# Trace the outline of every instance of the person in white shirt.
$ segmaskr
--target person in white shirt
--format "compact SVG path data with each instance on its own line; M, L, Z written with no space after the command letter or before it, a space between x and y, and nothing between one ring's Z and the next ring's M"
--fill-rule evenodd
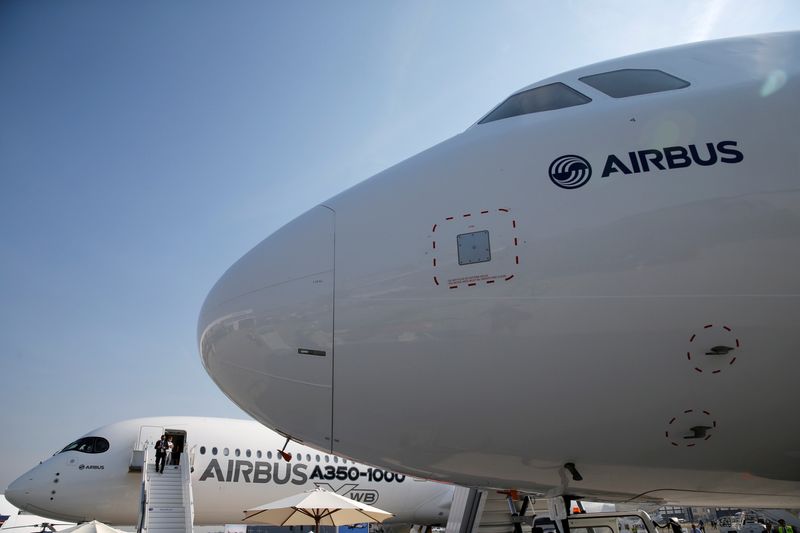
M164 450L166 454L166 460L167 464L172 464L172 453L174 446L171 435L169 435L165 438L167 438L167 444L165 450ZM162 473L163 471L163 466L162 468Z

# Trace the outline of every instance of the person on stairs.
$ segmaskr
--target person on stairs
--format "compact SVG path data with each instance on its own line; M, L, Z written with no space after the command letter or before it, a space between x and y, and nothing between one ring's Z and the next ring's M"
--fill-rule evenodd
M166 456L166 462L168 465L172 465L173 453L174 447L172 434L167 436L167 447L165 448ZM162 470L163 472L163 467Z
M171 464L174 465L179 465L181 450L180 446L179 445L175 445L171 453Z
M162 435L160 439L156 442L155 446L156 454L156 459L155 468L156 472L163 473L164 466L166 461L167 452L169 443L165 435Z

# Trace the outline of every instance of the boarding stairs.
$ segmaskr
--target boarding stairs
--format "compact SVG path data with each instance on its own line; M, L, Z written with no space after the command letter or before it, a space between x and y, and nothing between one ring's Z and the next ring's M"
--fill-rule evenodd
M515 533L530 532L535 516L548 516L548 510L546 500L535 500L534 498L501 491L472 489L464 487L456 487L446 530L447 533Z
M612 533L634 532L649 533L657 533L656 525L647 513L641 510L586 513L578 500L572 508L566 508L574 503L567 498L558 497L550 498L538 498L513 491L482 490L456 486L445 533L543 533L601 531Z
M794 531L797 532L800 530L800 519L795 510L765 509L756 509L757 513L763 518L770 521L774 524L778 524L778 520L783 519L788 524L792 526Z
M155 471L154 453L145 446L142 473L142 485L138 533L192 533L193 529L194 507L191 483L191 475L193 454L181 453L179 465L166 465L161 473Z

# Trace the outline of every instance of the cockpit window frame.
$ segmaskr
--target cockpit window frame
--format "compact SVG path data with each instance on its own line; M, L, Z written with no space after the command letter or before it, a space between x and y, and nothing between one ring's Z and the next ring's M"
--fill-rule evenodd
M571 86L561 81L557 81L549 84L541 85L517 92L511 95L496 106L479 120L476 124L481 125L514 117L526 115L535 114L588 104L592 102L592 98L582 93ZM552 89L557 87L561 88L563 94L568 94L572 97L577 97L579 101L575 103L568 103L565 105L558 105L554 107L546 107L506 115L493 118L493 116L506 106L538 91L540 92L544 89Z
M110 442L103 437L93 436L85 436L87 437L82 437L72 442L59 451L58 454L73 451L81 453L94 454L99 454L104 453L110 449Z
M580 82L605 95L615 99L628 98L636 96L655 94L685 89L691 86L690 82L660 69L650 68L625 68L586 75L578 78ZM644 80L651 84L658 82L675 81L680 82L669 87L665 85L660 88L651 87L644 90L636 90L634 82L630 80L613 80L614 76L621 73L629 74L634 73L658 73L660 80L656 79ZM606 85L609 81L616 84L613 88ZM624 91L615 90L621 88L628 89Z

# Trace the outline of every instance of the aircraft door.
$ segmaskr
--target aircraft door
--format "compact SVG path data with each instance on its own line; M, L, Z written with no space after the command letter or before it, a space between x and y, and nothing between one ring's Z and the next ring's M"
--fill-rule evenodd
M172 437L173 450L179 452L177 453L189 452L191 448L187 448L187 432L184 430L177 430L166 428L165 433L168 437Z
M152 448L164 433L164 428L160 426L152 426L144 425L140 427L138 439L135 449L138 450L144 450L146 446Z

